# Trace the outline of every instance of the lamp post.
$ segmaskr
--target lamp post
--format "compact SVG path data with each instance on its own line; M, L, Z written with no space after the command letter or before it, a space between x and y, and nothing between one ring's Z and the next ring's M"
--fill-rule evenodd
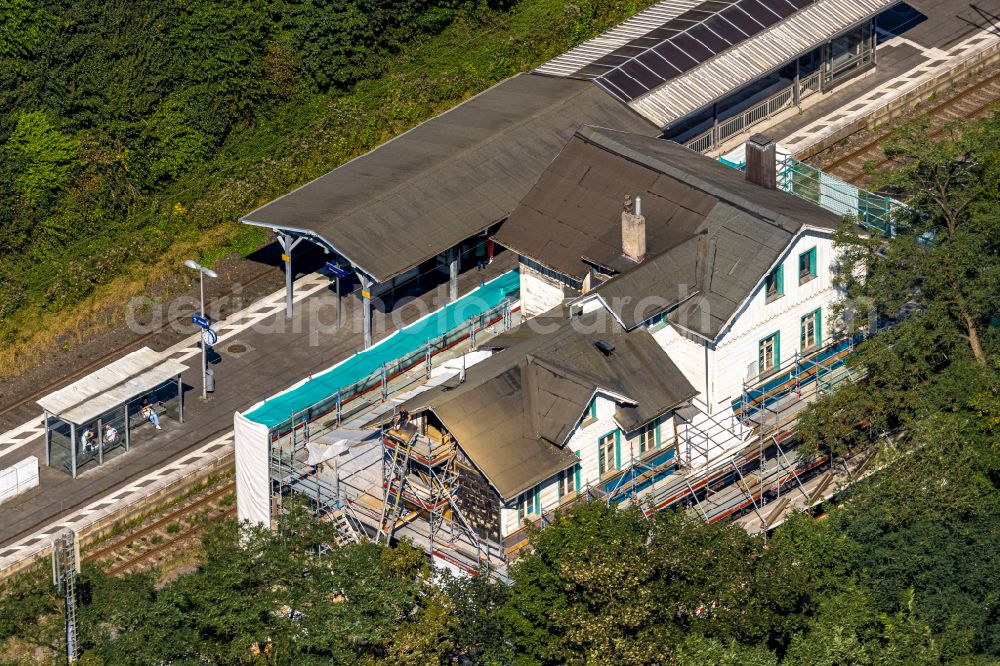
M202 266L195 261L189 259L184 262L185 266L191 269L199 272L200 292L200 313L202 318L205 318L204 291L204 275L214 279L219 276L212 270ZM207 380L206 376L207 366L207 344L203 337L202 344L202 396L203 400L207 400Z

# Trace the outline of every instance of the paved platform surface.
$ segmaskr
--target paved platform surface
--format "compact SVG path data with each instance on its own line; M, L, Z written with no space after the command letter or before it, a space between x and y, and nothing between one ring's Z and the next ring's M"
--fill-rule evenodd
M0 436L0 469L31 454L43 462L39 487L0 505L0 571L12 560L41 544L44 533L56 534L61 528L127 501L183 472L184 465L203 466L207 457L219 457L232 451L232 415L314 373L321 371L362 348L361 313L356 296L342 296L343 328L336 328L336 300L328 277L312 274L295 281L295 318L286 321L283 289L218 323L217 357L209 359L215 371L217 389L207 402L201 402L198 337L194 335L167 350L172 358L187 362L192 368L182 376L185 387L185 423L163 419L163 430L156 431L147 424L133 431L131 450L98 467L85 469L76 480L60 470L44 466L44 444L40 416ZM372 319L375 341L445 303L447 286L442 284L388 313L376 312ZM460 295L516 266L516 256L504 251L483 271L469 270L459 276ZM226 349L234 343L241 343L247 350L232 354Z
M880 32L874 73L854 81L846 82L814 105L783 121L758 124L753 130L767 134L794 154L799 153L847 124L949 70L962 61L1000 42L1000 0L989 0L973 3L950 0L912 0L908 4L926 17L894 35Z

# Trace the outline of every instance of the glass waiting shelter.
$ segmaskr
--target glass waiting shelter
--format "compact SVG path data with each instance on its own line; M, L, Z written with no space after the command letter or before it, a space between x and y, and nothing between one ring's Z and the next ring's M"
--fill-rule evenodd
M149 423L151 414L140 407L143 398L147 398L156 418L171 417L183 423L183 394L181 376L187 366L147 347L144 347L37 401L44 411L46 446L46 464L68 471L75 478L85 467L101 465L107 460L128 451L136 429L154 427Z

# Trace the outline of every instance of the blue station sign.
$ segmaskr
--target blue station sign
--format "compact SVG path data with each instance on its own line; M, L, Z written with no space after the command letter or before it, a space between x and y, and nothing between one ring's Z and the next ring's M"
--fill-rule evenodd
M333 277L342 278L348 277L351 273L351 271L331 262L327 262L325 265L325 268Z

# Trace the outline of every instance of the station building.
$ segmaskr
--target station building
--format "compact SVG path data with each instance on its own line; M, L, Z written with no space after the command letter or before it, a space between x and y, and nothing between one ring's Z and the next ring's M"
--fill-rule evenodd
M389 311L403 298L448 283L450 300L457 299L457 274L489 260L493 251L492 237L574 132L586 125L675 140L702 152L718 154L727 146L744 141L754 125L822 98L840 84L875 68L876 18L899 3L891 0L663 0L612 29L529 72L507 80L241 218L244 223L272 229L283 248L288 288L292 290L292 252L303 240L322 247L330 261L355 277L345 287L363 302L366 346L370 345L372 304Z

